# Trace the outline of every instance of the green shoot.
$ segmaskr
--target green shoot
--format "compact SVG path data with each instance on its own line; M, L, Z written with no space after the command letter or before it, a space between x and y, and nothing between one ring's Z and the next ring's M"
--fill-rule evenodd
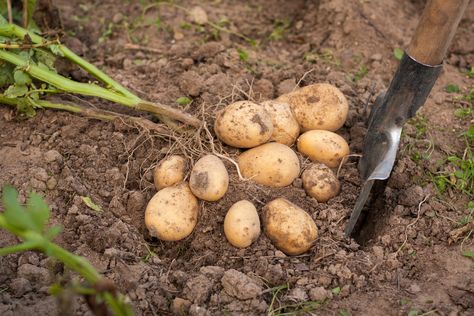
M4 212L0 214L0 228L5 229L19 238L22 242L16 245L0 248L0 256L6 255L19 252L35 250L43 253L63 263L66 267L79 274L90 286L91 295L95 295L98 300L105 302L114 313L116 315L124 316L133 315L131 308L125 302L123 296L108 291L102 292L93 290L95 285L105 280L85 258L73 254L64 249L53 242L53 238L60 233L61 229L59 226L47 227L47 223L50 217L50 209L41 196L35 193L30 193L25 206L21 205L18 201L18 193L13 187L4 186L2 197Z
M448 84L445 88L446 92L451 93L457 93L461 92L461 90L459 86L455 84Z
M277 20L274 25L274 28L269 36L269 39L273 41L278 41L283 39L284 37L285 32L289 29L290 25L290 23L288 19L284 19L282 20Z
M396 59L400 61L403 58L404 52L402 49L397 47L398 48L394 48L393 53L393 54L395 58Z
M81 196L82 201L91 209L97 212L98 213L102 213L103 211L101 207L93 202L91 198L88 196Z
M191 103L192 101L191 99L185 96L181 96L183 97L179 97L176 101L177 104L182 105L187 105Z
M246 62L248 60L249 56L248 52L240 48L237 48L237 51L239 55L239 59L244 62Z

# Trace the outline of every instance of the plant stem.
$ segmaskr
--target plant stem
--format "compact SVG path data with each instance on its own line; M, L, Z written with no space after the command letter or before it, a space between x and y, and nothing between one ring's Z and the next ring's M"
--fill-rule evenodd
M28 101L40 108L69 111L73 113L80 114L87 117L104 121L112 121L119 118L129 124L141 126L150 130L162 133L170 133L165 127L166 126L157 124L145 118L126 115L104 110L91 108L86 108L78 105L74 105L50 102L45 100L33 100L28 97ZM0 104L3 104L12 106L16 106L26 98L8 98L1 94L0 95Z
M37 247L38 245L37 243L31 242L24 242L20 244L18 244L13 246L0 248L0 256L4 256L9 254L31 250Z
M143 100L112 79L93 65L77 55L63 45L56 45L64 56L81 67L102 82L105 83L107 88L103 88L94 84L87 84L76 82L50 71L45 70L37 66L32 64L15 54L4 51L0 51L0 58L21 67L25 67L25 71L29 72L31 76L51 84L67 92L82 94L102 98L139 110L143 110L155 114L163 119L164 116L198 128L201 124L201 121L191 115L170 106ZM23 40L27 34L33 43L40 44L47 42L42 37L16 25L9 24L4 26L0 26L0 35L10 37L14 36ZM54 47L50 44L49 48Z

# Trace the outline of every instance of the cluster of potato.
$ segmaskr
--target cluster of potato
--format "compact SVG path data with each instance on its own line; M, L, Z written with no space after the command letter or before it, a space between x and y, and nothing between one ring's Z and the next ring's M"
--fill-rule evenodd
M335 87L329 84L314 84L259 104L248 101L241 101L230 104L217 115L214 127L215 133L221 141L230 146L247 149L240 154L237 160L242 175L253 182L272 187L282 187L290 185L300 174L305 192L320 202L325 202L340 193L340 184L332 168L336 168L349 153L349 146L343 138L334 132L344 124L348 113L348 102L342 93ZM207 201L216 201L223 197L228 189L229 179L228 172L220 159L213 155L207 155L198 160L191 170L189 183L185 182L186 160L179 156L171 156L160 162L155 170L154 179L158 191L148 204L145 215L145 222L151 235L164 240L175 241L187 237L193 230L196 224L199 210L198 198ZM262 219L265 232L277 248L290 255L300 254L308 250L317 239L317 227L309 214L298 206L283 198L277 198L263 207ZM228 241L234 246L242 248L250 246L260 236L260 219L256 207L246 199L234 204L227 212L224 222L224 232ZM296 142L297 151L314 162L302 172L297 154L290 148Z

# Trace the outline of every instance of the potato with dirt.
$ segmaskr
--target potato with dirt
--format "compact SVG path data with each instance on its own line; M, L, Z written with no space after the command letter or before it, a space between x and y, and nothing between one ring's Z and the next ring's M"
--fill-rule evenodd
M166 187L171 186L183 181L185 177L186 167L186 160L184 157L177 155L171 155L166 157L160 161L154 170L154 181L155 187L158 191Z
M316 240L318 235L318 230L316 224L309 214L299 207L291 202L283 198L278 198L268 203L264 208L263 223L265 232L268 237L278 249L289 255L299 255L309 250Z
M289 146L293 145L300 133L300 127L288 103L282 102L275 100L269 100L261 103L261 104L270 115L271 116L274 129L270 140Z
M199 204L197 198L192 193L186 182L182 182L176 185L164 188L156 193L149 202L145 211L145 224L151 236L158 238L165 241L177 241L185 238L191 234L197 222L199 208Z
M304 133L297 139L297 148L299 152L308 157L313 161L319 162L324 164L331 168L335 168L339 166L341 162L350 152L349 146L343 137L333 132L322 130L312 130Z
M237 202L231 206L226 215L224 221L224 232L229 243L238 248L245 248L251 245L256 240L257 240L260 234L260 222L258 213L254 205L247 200L242 200Z
M189 183L191 190L196 197L206 201L216 201L223 197L227 191L229 183L229 176L226 168L222 161L217 156L209 154L199 159L193 167L190 176Z
M348 102L344 95L338 88L330 84L324 83L318 83L303 87L287 94L281 95L277 100L283 102L287 102L290 106L298 123L303 131L314 130L322 130L335 131L342 127L347 118L349 107Z
M308 195L315 198L319 202L323 203L338 195L340 191L341 185L334 172L329 168L325 165L320 163L314 163L303 172L301 177L303 184L305 190Z
M260 184L272 187L284 187L290 185L298 176L300 172L300 165L299 160L295 152L288 146L276 142L272 142L248 150L242 153L238 158L238 164L243 177L247 178Z
M239 148L251 148L262 144L266 142L271 138L273 131L273 123L270 115L262 106L250 101L239 101L229 105L224 109L218 113L215 121L214 128L216 134L220 140L228 145Z

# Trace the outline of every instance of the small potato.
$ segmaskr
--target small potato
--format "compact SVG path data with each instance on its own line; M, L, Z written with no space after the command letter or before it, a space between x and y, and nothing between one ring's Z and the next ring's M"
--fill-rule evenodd
M265 185L273 187L283 187L292 183L298 176L300 172L300 164L297 155L292 149L285 145L278 143L272 142L248 150L242 153L238 158L238 164L243 176L256 182Z
M342 159L349 154L350 150L348 145L344 138L332 132L323 130L314 130L303 133L298 139L297 144L297 148L299 152L309 157L312 161L316 161L324 164L331 168L338 167Z
M341 91L335 86L325 83L320 83L303 87L287 94L280 96L277 100L284 102L288 102L300 126L303 131L312 130L322 130L335 131L342 127L347 118L349 107L347 100Z
M215 122L214 129L219 139L230 146L241 148L251 148L267 142L270 138L273 132L273 127L272 120L268 112L261 106L249 101L239 101L229 105L223 110L218 113Z
M316 239L318 234L317 227L311 216L298 206L283 198L278 198L268 203L264 208L264 213L263 220L265 233L278 249L289 255L298 255L304 253L312 246Z
M250 202L246 200L242 200L237 202L231 206L226 215L224 221L224 232L227 239L234 247L243 248L250 246L255 240L257 240L260 234L260 220L255 206Z
M192 169L189 181L191 190L195 196L203 200L210 201L216 201L223 197L228 188L229 178L227 170L222 161L217 157L213 155L206 155L198 160Z
M294 143L299 135L300 131L299 125L294 116L291 109L287 103L281 102L275 100L271 100L260 103L271 116L274 129L273 128L273 133L270 139L274 141L285 145L290 146Z
M166 187L174 185L184 180L186 167L186 159L181 156L175 155L171 155L161 160L155 168L154 171L154 182L155 186L158 191Z
M332 198L338 195L340 191L340 183L333 171L329 168L323 164L315 163L303 172L301 178L302 178L303 186L308 195L312 196L319 202L326 202Z
M145 224L149 231L150 235L165 241L177 241L183 239L191 234L197 222L199 207L197 198L193 195L186 182L182 182L176 185L164 188L155 194L149 202L145 211Z

